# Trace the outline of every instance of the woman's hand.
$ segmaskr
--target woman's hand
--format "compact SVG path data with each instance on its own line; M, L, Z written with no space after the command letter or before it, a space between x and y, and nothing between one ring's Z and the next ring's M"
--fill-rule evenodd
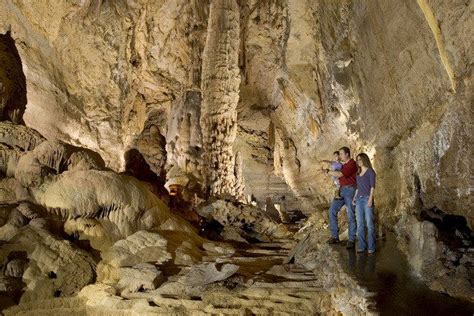
M367 207L371 208L373 204L373 200L371 199L369 199L367 205Z

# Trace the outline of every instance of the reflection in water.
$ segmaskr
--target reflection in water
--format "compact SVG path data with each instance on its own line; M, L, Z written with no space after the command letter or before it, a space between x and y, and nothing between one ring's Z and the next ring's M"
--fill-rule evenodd
M359 253L357 254L353 251L347 251L348 255L348 259L349 269L353 271L358 275L362 277L367 276L375 272L376 257L375 255L368 255L365 253Z
M431 290L420 280L414 276L404 254L398 249L396 239L393 234L388 234L385 241L378 240L378 251L374 256L366 253L358 254L353 250L348 250L335 246L340 253L349 273L353 275L358 282L374 294L373 298L375 304L374 309L382 315L428 315L432 316L439 315L474 315L474 304L464 300L459 300Z

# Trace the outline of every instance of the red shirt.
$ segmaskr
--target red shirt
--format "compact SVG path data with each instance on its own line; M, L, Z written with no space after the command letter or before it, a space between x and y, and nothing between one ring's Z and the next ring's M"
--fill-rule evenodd
M356 186L356 179L357 167L356 162L352 159L350 159L350 160L343 164L341 171L343 175L343 176L339 177L340 186L346 186L350 185L352 186Z

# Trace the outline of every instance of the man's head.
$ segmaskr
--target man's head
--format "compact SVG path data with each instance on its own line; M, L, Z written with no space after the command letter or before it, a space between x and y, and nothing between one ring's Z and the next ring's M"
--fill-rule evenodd
M334 161L340 161L339 151L335 151L333 154L333 157Z
M342 161L345 162L349 160L350 160L350 149L347 147L341 147L339 150L339 156Z

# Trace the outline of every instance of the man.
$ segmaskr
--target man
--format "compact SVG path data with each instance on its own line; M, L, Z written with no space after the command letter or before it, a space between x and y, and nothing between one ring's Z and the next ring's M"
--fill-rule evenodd
M341 171L332 171L329 169L324 170L330 176L335 176L339 178L340 190L341 199L334 198L329 209L329 217L331 237L328 243L335 244L339 242L339 232L337 214L344 205L346 206L349 229L349 239L346 246L347 249L353 249L355 244L356 232L356 224L354 210L352 203L356 188L356 180L357 166L355 161L351 158L350 149L347 147L341 147L339 151L340 158L343 164Z

